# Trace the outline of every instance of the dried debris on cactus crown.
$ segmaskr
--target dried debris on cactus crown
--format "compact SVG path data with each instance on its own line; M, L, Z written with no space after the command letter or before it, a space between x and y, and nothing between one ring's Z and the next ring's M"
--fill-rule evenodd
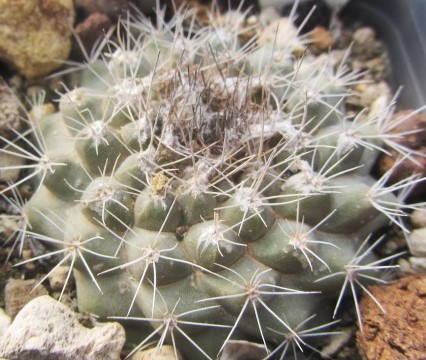
M364 240L391 221L406 231L402 217L417 205L406 205L403 200L412 186L422 180L413 175L388 188L385 183L392 170L379 180L368 175L375 158L389 146L409 158L409 149L395 145L395 134L390 135L392 103L374 115L348 118L344 104L358 75L347 70L344 62L335 65L328 55L316 57L307 51L301 56L306 39L288 18L263 25L257 17L236 11L221 14L211 11L208 26L199 26L192 12L181 10L168 22L159 7L155 25L139 14L122 21L118 38L107 35L91 58L72 75L72 88L64 88L55 111L38 101L29 114L27 132L13 140L2 138L6 146L0 151L27 160L21 180L7 186L1 194L6 197L11 191L17 199L8 199L20 221L16 246L22 249L29 236L45 245L46 253L22 263L57 256L59 265L67 264L76 281L79 309L96 314L102 319L118 319L129 326L129 343L136 344L132 353L155 342L157 347L170 343L189 359L217 357L231 340L256 341L263 345L265 356L285 355L291 343L295 350L313 349L312 337L328 333L341 302L348 284L356 304L357 288L364 289L369 282L382 281L375 273L393 267L382 262L395 258L378 259ZM34 186L35 193L27 202L19 197L19 186L27 181ZM285 37L274 37L285 28Z

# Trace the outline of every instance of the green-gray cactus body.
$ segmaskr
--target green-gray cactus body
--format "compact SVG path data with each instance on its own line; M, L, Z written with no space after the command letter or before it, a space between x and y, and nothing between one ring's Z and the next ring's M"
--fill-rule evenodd
M399 199L363 170L365 153L375 156L381 129L368 123L368 133L374 135L357 142L361 135L349 133L344 103L350 94L346 85L326 59L314 57L307 52L301 60L290 44L300 42L297 37L286 45L264 41L262 24L249 25L240 13L212 17L211 27L198 28L180 12L169 25L160 20L156 28L141 20L124 24L130 36L124 41L107 40L109 52L86 66L77 76L80 86L62 94L57 112L45 115L42 106L33 110L31 140L36 164L35 194L25 206L28 232L65 258L74 267L79 308L104 318L115 317L137 329L142 346L152 341L173 344L190 359L218 356L228 342L235 339L257 341L265 345L265 356L289 334L297 338L297 327L313 314L319 314L317 322L332 316L328 310L338 297L352 263L361 266L368 261L357 252L361 240L384 225L401 211ZM239 37L254 29L259 35L243 45ZM14 147L18 157L29 151Z

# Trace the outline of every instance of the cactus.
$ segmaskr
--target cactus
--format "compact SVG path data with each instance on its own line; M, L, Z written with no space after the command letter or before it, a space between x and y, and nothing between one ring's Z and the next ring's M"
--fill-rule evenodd
M44 244L47 253L21 263L56 256L59 265L68 264L75 277L79 309L96 314L101 319L119 319L128 329L129 342L137 344L135 351L156 341L157 347L170 343L189 359L217 357L231 340L247 340L262 343L267 357L286 354L289 344L295 349L312 348L310 333L328 331L335 302L335 316L349 285L356 304L357 290L378 279L377 274L393 256L380 260L367 244L369 236L391 222L405 229L401 217L416 205L404 205L404 199L411 186L420 180L414 176L386 188L387 175L378 180L369 175L374 160L388 145L407 158L409 151L397 145L387 130L392 128L391 104L376 116L351 118L346 115L345 99L352 95L348 86L357 81L357 74L348 72L344 64L334 65L328 55L318 57L299 51L305 46L303 37L290 21L277 23L286 27L286 38L273 38L278 24L262 25L257 18L237 11L224 15L209 13L209 26L198 26L191 11L179 12L168 22L158 9L156 26L139 14L121 23L126 38L106 37L92 57L73 74L73 88L63 90L56 110L38 100L29 113L29 131L13 140L1 139L7 144L1 151L28 160L23 178L1 192L15 192L24 181L33 184L35 191L29 202L8 200L20 215L18 243L21 249L28 236Z

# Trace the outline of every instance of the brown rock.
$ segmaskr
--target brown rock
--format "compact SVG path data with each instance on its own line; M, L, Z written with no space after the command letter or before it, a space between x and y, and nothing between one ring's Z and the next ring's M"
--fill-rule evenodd
M332 35L330 31L323 27L317 26L310 32L309 37L310 43L309 47L311 51L317 54L322 52L327 51L332 48L335 43L335 40Z
M373 286L368 289L386 310L386 315L381 311L370 297L366 296L361 300L361 311L363 315L363 331L357 334L358 345L367 360L402 360L411 359L415 360L426 359L426 275L412 275L401 279L396 283L385 286Z
M394 116L394 122L396 123L403 119L405 119L392 129L392 133L396 134L405 132L410 131L417 131L414 133L403 136L399 139L399 142L413 149L418 149L418 148L426 146L426 113L415 113L411 110L405 110L397 112Z
M0 59L17 69L28 78L34 78L47 74L61 66L61 62L68 57L71 47L71 32L74 16L74 12L72 0L2 0L0 4Z
M395 183L408 177L414 174L418 174L421 178L426 176L426 157L419 154L419 155L414 154L410 157L413 159L406 159L401 162L393 171L390 178L390 183ZM395 162L397 161L399 157L397 152L392 150L390 155L385 154L380 157L379 164L379 170L380 174L383 174L395 166ZM422 182L415 186L415 194L419 195L426 193L426 183ZM420 153L426 154L426 146L416 149Z
M107 15L112 18L116 18L120 15L125 13L129 9L129 5L130 1L128 0L74 0L76 8L84 12L84 14L89 15L95 13L103 13Z
M35 298L43 295L47 295L48 293L44 286L40 285L36 287L37 281L33 280L9 279L5 287L5 312L13 319L23 307L29 302Z
M390 178L390 182L394 183L404 179L413 174L418 174L422 177L426 177L426 114L421 113L414 115L403 121L392 129L391 134L401 134L405 132L418 131L404 135L399 138L393 139L399 143L417 152L412 155L412 160L407 158L398 165L394 170ZM383 154L380 158L378 164L378 170L381 175L390 169L394 167L395 163L398 159L398 154L395 150L390 150L391 155ZM426 182L420 182L413 190L412 195L420 195L426 193ZM413 111L405 110L394 115L396 123L400 119L407 117Z
M81 42L79 45L74 39L73 45L72 58L77 59L81 59L83 54L82 50L79 46L83 45L86 52L90 53L95 44L97 40L103 37L108 31L112 25L112 21L110 19L107 15L102 13L97 12L90 15L84 20L76 26L75 31Z

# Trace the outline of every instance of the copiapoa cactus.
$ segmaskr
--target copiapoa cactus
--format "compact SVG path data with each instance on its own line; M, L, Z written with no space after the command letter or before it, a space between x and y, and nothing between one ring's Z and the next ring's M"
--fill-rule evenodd
M391 221L406 230L401 219L414 205L404 205L404 199L412 185L419 181L415 175L386 188L387 174L378 181L368 174L378 154L390 146L406 158L411 154L394 141L391 103L375 114L347 117L344 103L359 75L347 71L343 61L336 65L328 54L316 57L305 50L306 40L288 18L263 25L258 18L236 10L223 15L213 11L208 14L208 25L200 26L191 10L180 11L168 22L158 6L155 26L143 16L130 17L119 25L121 37L106 36L92 56L73 75L73 81L60 96L57 108L38 99L29 113L29 130L14 140L2 139L7 145L0 151L28 160L22 179L3 190L3 194L17 193L17 187L27 181L33 184L35 193L27 203L17 196L7 199L16 210L19 226L18 244L22 248L28 236L46 245L46 253L24 262L57 256L59 265L68 264L75 278L79 308L105 319L118 319L128 330L129 341L138 344L134 350L151 345L171 344L188 359L217 358L231 341L246 340L263 344L265 358L285 357L289 350L313 349L315 336L328 333L344 296L352 294L357 305L358 291L378 280L378 272L393 265L382 265L395 256L379 259L372 251L379 241L369 241L371 235ZM356 305L359 322L362 316Z

